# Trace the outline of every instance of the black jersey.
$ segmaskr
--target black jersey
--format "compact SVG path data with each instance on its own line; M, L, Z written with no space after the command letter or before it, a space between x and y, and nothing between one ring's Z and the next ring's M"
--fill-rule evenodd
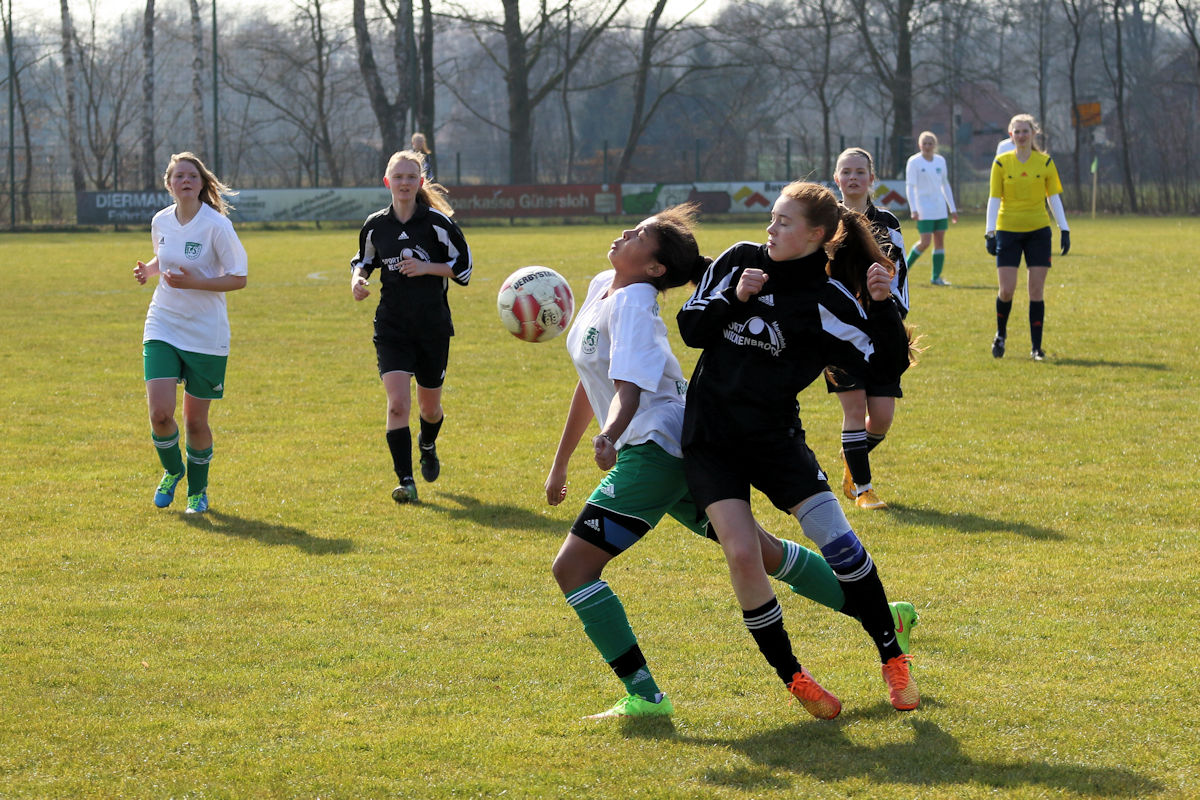
M449 216L418 202L412 218L404 224L397 219L390 206L369 216L360 231L358 251L351 261L351 269L360 268L365 276L380 269L380 299L375 318L377 328L398 336L421 338L432 336L452 336L454 331L447 296L449 281L444 277L433 275L406 277L399 272L399 262L407 256L432 263L448 263L454 273L453 280L460 285L467 285L472 271L471 253L461 230Z
M676 318L685 344L703 349L688 389L682 440L684 447L700 442L730 442L765 433L800 427L796 396L831 364L881 383L896 381L908 365L908 341L896 302L872 302L869 315L845 286L825 275L826 257L823 249L794 261L774 262L768 257L765 245L745 242L733 246L714 261ZM737 282L745 268L759 268L769 276L762 292L743 303L736 298Z
M900 307L902 316L909 312L909 296L907 276L908 271L905 256L904 242L899 220L892 212L876 207L868 198L867 209L864 214L870 223L873 236L885 255L894 263L895 272L892 282L892 293Z

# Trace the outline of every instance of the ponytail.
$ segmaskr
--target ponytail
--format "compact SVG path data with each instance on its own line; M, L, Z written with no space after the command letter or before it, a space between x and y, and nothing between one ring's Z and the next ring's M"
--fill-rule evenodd
M869 308L871 301L866 282L866 273L870 266L877 262L894 270L894 262L885 255L871 232L870 223L863 214L840 205L840 216L835 235L825 244L828 257L827 274L847 287L857 297L864 308Z

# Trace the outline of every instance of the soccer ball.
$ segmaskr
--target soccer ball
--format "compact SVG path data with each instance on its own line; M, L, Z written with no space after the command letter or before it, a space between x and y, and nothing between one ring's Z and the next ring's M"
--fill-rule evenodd
M574 311L573 295L568 282L557 271L541 266L529 266L516 270L503 281L497 299L499 316L506 329L520 340L531 342L542 342L555 338L568 327Z

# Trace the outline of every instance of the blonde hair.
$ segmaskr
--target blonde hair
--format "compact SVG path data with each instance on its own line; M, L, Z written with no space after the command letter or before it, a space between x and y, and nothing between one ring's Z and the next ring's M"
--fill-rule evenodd
M431 153L431 151L428 146L425 134L421 132L414 132L411 137L411 149L427 155Z
M1028 123L1032 131L1031 144L1032 151L1043 152L1037 143L1037 138L1042 132L1041 128L1033 116L1027 113L1020 113L1013 116L1009 122L1008 129L1011 139L1011 133L1014 125L1020 122Z
M928 136L933 139L934 146L937 146L939 142L937 136L931 131L927 130L920 133L917 138L918 146L920 145L921 140Z
M416 200L437 210L449 217L454 215L454 211L448 199L448 191L443 185L429 180L425 153L409 149L395 152L390 158L385 169L385 177L397 162L403 160L412 162L418 165L420 176L424 181L416 196Z
M199 199L204 203L212 207L224 216L228 216L228 212L235 208L225 200L225 196L233 196L237 194L217 178L214 173L210 171L199 157L189 151L183 151L172 155L163 176L164 186L169 194L174 198L171 188L170 181L173 170L180 161L187 161L193 164L200 175L203 184L199 193Z

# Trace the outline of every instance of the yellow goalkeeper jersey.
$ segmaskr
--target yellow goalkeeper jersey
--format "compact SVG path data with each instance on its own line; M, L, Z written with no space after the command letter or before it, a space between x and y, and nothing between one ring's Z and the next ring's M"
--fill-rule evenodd
M1035 150L1025 162L1018 161L1016 151L1010 151L996 158L992 165L989 195L1002 199L996 229L1012 232L1027 232L1048 226L1051 222L1046 207L1046 201L1049 196L1062 193L1063 189L1056 166L1050 156Z

